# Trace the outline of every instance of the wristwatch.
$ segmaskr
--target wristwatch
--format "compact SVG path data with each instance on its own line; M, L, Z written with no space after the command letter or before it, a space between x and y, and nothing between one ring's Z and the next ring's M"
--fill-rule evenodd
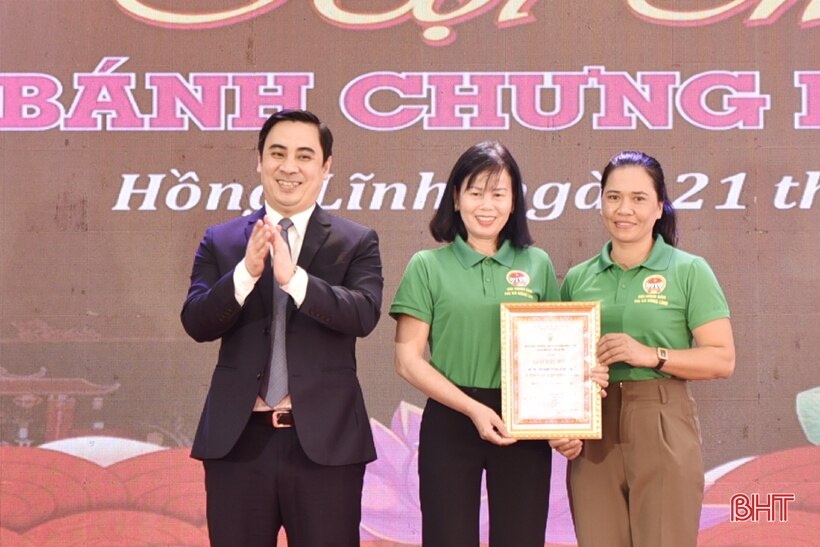
M658 364L653 368L657 371L661 371L666 362L668 358L668 351L666 348L658 347L656 349L656 353L658 360Z

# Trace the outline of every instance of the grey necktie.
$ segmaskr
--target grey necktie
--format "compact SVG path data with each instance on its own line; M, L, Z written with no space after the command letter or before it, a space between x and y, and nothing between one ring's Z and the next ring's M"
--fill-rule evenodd
M281 401L288 392L287 363L286 340L285 341L287 309L289 295L282 290L274 277L273 302L273 323L272 327L273 339L271 358L266 389L264 396L266 403L272 407ZM288 229L294 224L289 218L283 218L279 223L282 229L281 234L289 249Z

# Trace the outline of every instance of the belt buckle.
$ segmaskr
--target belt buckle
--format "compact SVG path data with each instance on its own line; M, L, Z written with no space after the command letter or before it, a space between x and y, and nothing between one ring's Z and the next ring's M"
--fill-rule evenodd
M280 409L278 410L274 410L272 414L272 424L274 428L289 428L293 427L293 418L292 413L290 409Z

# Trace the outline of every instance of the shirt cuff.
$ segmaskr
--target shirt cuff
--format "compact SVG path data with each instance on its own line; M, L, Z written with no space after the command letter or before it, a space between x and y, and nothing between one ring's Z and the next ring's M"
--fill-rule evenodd
M286 284L281 286L282 290L291 296L297 308L300 308L305 299L308 282L308 275L305 270L297 266L295 272L290 281Z
M234 285L234 295L236 300L242 307L247 297L255 287L255 284L261 276L254 277L248 272L243 259L237 265L234 269L233 277Z

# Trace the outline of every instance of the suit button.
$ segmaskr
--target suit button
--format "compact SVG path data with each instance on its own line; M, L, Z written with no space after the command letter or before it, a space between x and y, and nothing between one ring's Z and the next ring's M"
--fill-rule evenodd
M256 378L257 380L261 379L263 374L261 373L263 372L261 372L257 374Z

